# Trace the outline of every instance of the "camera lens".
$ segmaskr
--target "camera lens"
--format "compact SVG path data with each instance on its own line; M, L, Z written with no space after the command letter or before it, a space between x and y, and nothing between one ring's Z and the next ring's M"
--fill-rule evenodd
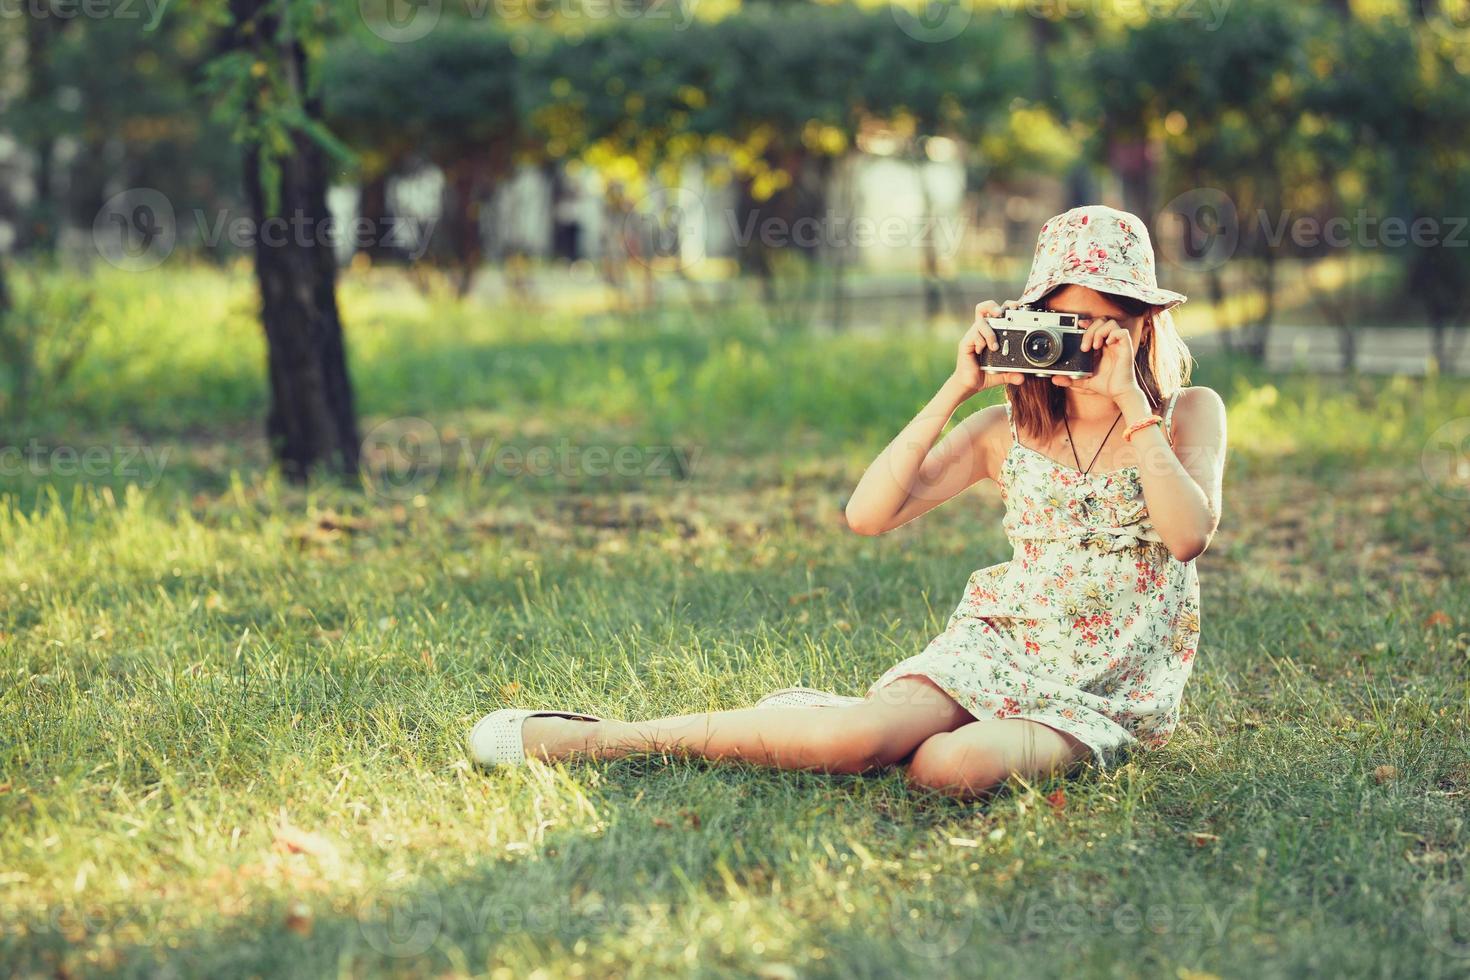
M1063 348L1061 336L1056 330L1049 328L1037 328L1027 332L1023 339L1022 346L1023 355L1028 363L1035 367L1048 367L1060 358Z

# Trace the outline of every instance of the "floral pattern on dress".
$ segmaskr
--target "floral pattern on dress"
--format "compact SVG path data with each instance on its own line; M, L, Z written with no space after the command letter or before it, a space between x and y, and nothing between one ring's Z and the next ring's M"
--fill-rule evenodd
M1138 467L1085 475L1017 442L1012 422L1012 443L998 478L1005 509L1003 524L1013 550L1012 560L975 571L944 630L922 652L891 667L871 686L870 693L905 675L927 677L977 718L1027 718L1065 732L1087 745L1103 768L1130 749L1162 747L1176 728L1184 686L1192 670L1200 631L1199 585L1195 566L1171 556L1148 519ZM1175 402L1171 397L1165 416L1171 418Z

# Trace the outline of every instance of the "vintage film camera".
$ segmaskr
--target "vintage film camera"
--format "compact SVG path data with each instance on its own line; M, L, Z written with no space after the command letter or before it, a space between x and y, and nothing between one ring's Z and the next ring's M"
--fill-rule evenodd
M1078 326L1078 315L1070 313L1058 313L1026 307L1006 309L1001 317L990 320L998 343L997 351L981 350L978 354L982 370L989 372L1010 372L1041 375L1061 375L1073 378L1088 377L1095 373L1097 352L1079 350L1084 330Z

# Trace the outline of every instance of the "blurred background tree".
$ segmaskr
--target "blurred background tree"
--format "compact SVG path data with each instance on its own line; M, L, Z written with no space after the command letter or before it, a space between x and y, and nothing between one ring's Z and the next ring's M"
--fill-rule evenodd
M480 8L454 3L406 11L414 36L347 0L248 0L131 16L120 1L77 17L41 2L0 23L0 241L10 265L71 267L95 259L88 232L121 192L156 190L173 210L177 258L224 263L240 254L219 221L241 209L256 226L293 215L312 228L354 218L364 233L249 240L268 352L270 444L287 474L353 469L359 440L336 289L340 262L442 271L456 295L469 298L502 272L523 301L549 262L598 259L612 294L642 307L666 301L673 281L694 301L753 296L776 322L845 324L873 313L883 279L924 318L964 310L982 273L987 284L1013 282L1026 239L1049 210L1103 197L1148 217L1174 274L1211 309L1224 345L1246 359L1266 359L1284 310L1332 329L1343 368L1360 367L1364 322L1423 323L1433 363L1448 371L1461 355L1470 250L1456 246L1455 220L1469 210L1470 57L1463 33L1432 4L1238 1L1219 13L1162 5L1132 13L973 4L958 31L897 6L807 2L603 8ZM843 234L855 222L888 206L917 229L956 215L964 233L948 252L920 232L900 248L901 276ZM1201 194L1218 204L1229 246L1190 258L1200 225L1170 225ZM402 210L433 230L425 244L394 236ZM1396 242L1381 233L1389 221L1426 230ZM1340 241L1300 232L1336 220Z
M218 41L219 53L208 66L208 82L218 101L218 115L229 123L242 152L242 180L254 233L253 252L261 303L260 314L267 340L271 402L266 423L267 439L285 475L301 481L318 468L345 473L357 468L360 442L336 293L337 262L328 231L329 154L342 158L348 154L323 123L314 54L337 23L332 8L302 0L231 0Z
M456 293L465 295L484 260L483 210L525 149L526 129L519 81L521 65L510 34L495 25L454 21L413 44L370 43L360 35L338 41L324 56L321 71L325 113L330 124L356 150L363 177L361 216L379 229L387 229L386 178L426 164L435 167L444 176L441 205L431 254L434 260L453 271ZM369 236L369 254L393 254L378 234Z

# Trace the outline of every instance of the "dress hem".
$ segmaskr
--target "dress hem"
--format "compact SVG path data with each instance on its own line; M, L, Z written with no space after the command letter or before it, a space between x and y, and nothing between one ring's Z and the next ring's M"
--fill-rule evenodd
M934 684L977 721L1025 720L1044 725L1073 739L1085 746L1090 752L1092 761L1099 771L1106 772L1111 767L1110 762L1138 747L1140 743L1135 739L1130 738L1105 748L1094 739L1085 736L1065 726L1066 719L1045 712L1023 711L1009 715L983 717L975 713L966 703L966 696L960 690L945 683L938 677L921 669L911 669L892 676L884 675L869 688L868 695L901 679L913 677L923 678ZM1000 697L1008 696L997 692Z

